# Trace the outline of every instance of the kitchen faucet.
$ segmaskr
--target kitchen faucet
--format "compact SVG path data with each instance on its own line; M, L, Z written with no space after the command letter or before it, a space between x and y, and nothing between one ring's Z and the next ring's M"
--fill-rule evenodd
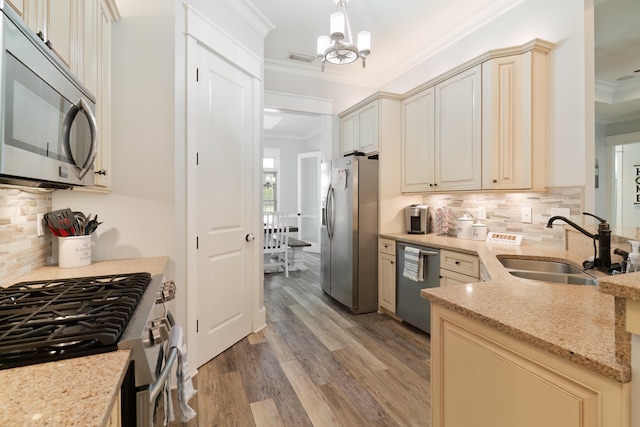
M608 271L611 266L611 255L610 251L611 243L611 232L610 227L606 220L587 212L583 212L583 215L592 216L600 221L597 234L594 235L565 217L561 216L554 216L550 218L547 224L547 228L552 228L553 221L562 220L583 234L593 239L594 243L594 261L592 262L584 261L583 266L590 269L595 267L602 271ZM598 240L598 249L595 253L595 241Z

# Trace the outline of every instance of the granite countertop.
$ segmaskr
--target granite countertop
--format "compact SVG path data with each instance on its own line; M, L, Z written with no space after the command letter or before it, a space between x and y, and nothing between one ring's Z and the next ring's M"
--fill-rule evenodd
M0 370L0 426L103 426L107 423L129 363L130 350L118 350L118 351L9 369ZM93 262L90 266L66 269L62 269L55 266L47 266L19 278L15 282L56 279L126 273L147 272L153 275L164 273L167 257L147 258Z
M487 281L463 286L423 289L422 296L432 302L481 322L504 333L536 346L621 383L629 382L631 378L630 357L630 345L619 335L618 307L615 297L602 291L615 287L619 291L633 289L640 299L640 273L615 276L608 276L592 269L586 272L598 278L598 286L569 285L536 281L514 277L498 260L497 255L528 258L532 257L567 262L581 268L583 254L525 242L520 246L514 246L438 236L434 234L416 235L399 233L379 235L397 241L444 249L480 256L482 276Z

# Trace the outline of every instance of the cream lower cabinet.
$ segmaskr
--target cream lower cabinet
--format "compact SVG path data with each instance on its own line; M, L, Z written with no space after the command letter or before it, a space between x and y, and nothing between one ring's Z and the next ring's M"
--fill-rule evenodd
M394 240L379 238L378 265L378 303L379 307L391 313L395 313L396 309L396 243Z
M442 287L479 282L480 277L479 258L474 255L452 251L442 249L440 252L440 286Z
M121 396L119 392L113 407L108 421L105 427L118 427L122 426L121 413Z
M503 427L630 427L630 383L619 383L538 348L490 328L482 323L446 309L432 303L431 354L432 408L432 427L457 427L480 426Z
M547 52L551 50L552 44L538 40L529 47L525 53L490 59L483 64L482 77L482 103L483 117L482 129L483 137L482 161L483 167L482 188L490 190L545 189L546 166L548 88Z

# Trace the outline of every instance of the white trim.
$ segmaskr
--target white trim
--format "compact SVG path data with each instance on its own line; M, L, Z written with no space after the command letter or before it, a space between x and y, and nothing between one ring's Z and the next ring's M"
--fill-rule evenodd
M187 36L191 36L203 44L211 49L231 63L259 80L263 80L263 62L261 58L248 49L189 4L185 4L186 14L186 20L185 24Z
M332 115L333 101L329 99L317 98L293 94L276 92L264 91L264 100L265 108L270 108L282 110L294 111L310 113L325 114Z
M269 32L276 28L275 24L266 17L253 3L240 0L222 0L226 5L242 18L255 30L264 38Z
M640 132L634 132L630 133L623 134L610 136L606 137L606 145L611 146L627 144L640 142Z

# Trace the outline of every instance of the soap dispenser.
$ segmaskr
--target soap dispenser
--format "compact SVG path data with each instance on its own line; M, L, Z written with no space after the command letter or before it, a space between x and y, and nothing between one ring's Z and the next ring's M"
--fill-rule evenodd
M632 272L640 271L640 242L636 241L628 241L631 245L632 249L628 256L627 269L627 273Z

